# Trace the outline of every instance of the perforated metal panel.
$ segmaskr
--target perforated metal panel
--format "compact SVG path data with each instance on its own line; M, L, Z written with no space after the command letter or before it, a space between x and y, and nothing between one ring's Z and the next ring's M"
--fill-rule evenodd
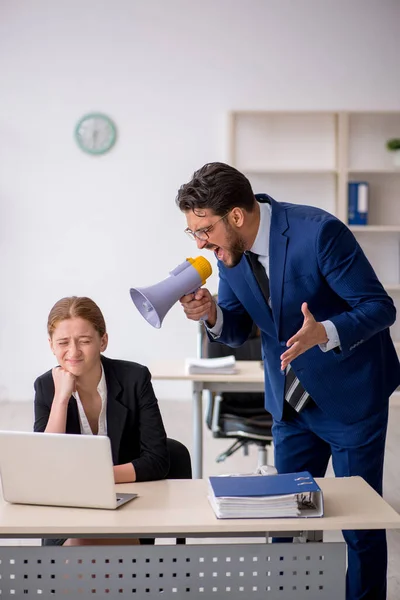
M167 546L146 546L22 547L0 547L0 598L56 598L101 599L136 598L142 600L166 598L175 600L186 599L209 598L303 600L345 600L345 543L330 543L284 544L242 544Z

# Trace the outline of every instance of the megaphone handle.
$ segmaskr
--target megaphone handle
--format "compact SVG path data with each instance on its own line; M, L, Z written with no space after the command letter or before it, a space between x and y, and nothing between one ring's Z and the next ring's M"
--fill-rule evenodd
M205 322L204 323L205 325L205 323L208 319L208 314L204 315L198 320ZM192 292L189 293L197 294L196 293L200 288L201 290L201 286L197 288Z

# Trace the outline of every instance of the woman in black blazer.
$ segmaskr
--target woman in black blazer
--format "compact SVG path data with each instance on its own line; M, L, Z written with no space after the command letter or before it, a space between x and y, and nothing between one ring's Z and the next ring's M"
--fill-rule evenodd
M122 478L118 476L118 470L114 469L116 483L134 481L145 481L163 479L168 472L169 458L166 443L166 436L158 405L151 385L149 369L136 363L108 358L101 356L101 362L103 366L107 385L107 433L111 443L113 463L120 466L131 462L134 470L131 477ZM35 380L35 417L34 432L45 432L49 419L55 393L52 371L48 371ZM60 433L81 434L76 398L70 396L65 427Z
M114 477L116 483L162 479L168 475L169 463L166 435L158 405L152 386L149 369L136 363L106 358L102 354L106 349L108 341L104 319L99 307L88 297L70 297L59 300L50 311L47 324L50 346L57 359L59 366L38 377L35 383L35 414L34 431L39 432L109 435L114 466Z

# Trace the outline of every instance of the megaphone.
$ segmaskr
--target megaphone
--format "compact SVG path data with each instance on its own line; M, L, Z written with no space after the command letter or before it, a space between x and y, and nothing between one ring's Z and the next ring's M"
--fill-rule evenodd
M212 273L212 267L208 260L201 256L194 258L188 258L169 273L169 277L152 286L144 288L131 288L130 293L132 300L142 316L155 328L160 328L166 314L173 305L184 295L195 292L198 288L205 284L206 280Z

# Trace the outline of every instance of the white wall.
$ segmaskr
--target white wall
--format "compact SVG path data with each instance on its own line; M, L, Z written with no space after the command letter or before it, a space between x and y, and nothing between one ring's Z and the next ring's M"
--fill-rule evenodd
M176 305L168 315L161 331L151 329L132 306L128 293L130 286L152 284L187 257L198 252L182 232L185 220L174 204L177 188L204 162L226 159L224 142L225 114L231 109L399 109L400 93L398 31L400 3L395 0L222 0L107 0L2 0L0 7L0 54L2 61L0 80L0 399L31 399L33 378L54 364L46 340L46 317L51 306L62 295L90 295L103 308L110 334L109 355L147 363L166 356L180 358L196 353L196 325L186 321ZM114 117L120 134L114 151L102 157L88 157L74 145L73 129L80 116L95 109ZM159 396L172 397L187 393L187 388L157 385Z

